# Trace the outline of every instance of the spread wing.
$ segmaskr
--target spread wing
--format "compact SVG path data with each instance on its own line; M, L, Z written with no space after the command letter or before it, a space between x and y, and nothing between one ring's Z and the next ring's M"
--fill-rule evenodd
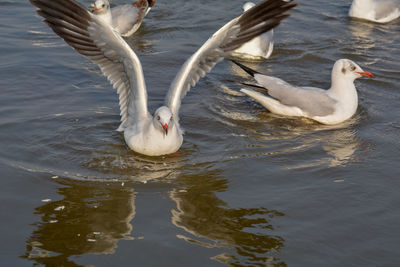
M333 113L336 100L335 100L327 95L325 90L312 87L296 87L278 78L255 73L254 76L258 84L267 89L267 94L279 101L283 104L287 106L299 107L299 108L308 113L308 115L312 117L317 116L326 116Z
M30 0L30 2L38 8L37 13L45 19L44 22L58 35L62 38L79 53L90 59L98 65L103 73L117 91L119 95L119 100L121 120L121 124L118 130L123 130L128 126L136 119L143 116L148 116L147 105L147 94L141 65L139 60L136 55L129 46L112 28L96 18L96 16L87 11L85 7L73 0Z
M265 32L270 30L278 25L285 18L290 15L284 12L297 5L284 0L266 0L247 11L240 16L227 23L206 41L201 48L186 61L176 76L172 83L166 98L166 104L178 120L178 114L182 98L187 94L191 86L195 86L199 79L204 76L219 62L226 56L244 43Z

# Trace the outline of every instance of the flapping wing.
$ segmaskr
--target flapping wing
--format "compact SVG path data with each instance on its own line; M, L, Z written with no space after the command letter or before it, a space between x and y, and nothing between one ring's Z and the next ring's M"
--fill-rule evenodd
M147 106L147 97L142 68L139 60L136 55L125 41L110 27L99 20L81 5L73 0L30 0L30 2L38 8L37 13L45 19L44 22L58 35L62 38L79 53L90 59L98 65L103 73L117 91L119 95L119 100L121 120L121 124L118 130L122 130L139 117L148 115Z
M328 96L324 90L312 87L296 87L278 78L264 75L258 73L253 75L258 84L265 88L268 94L282 103L287 106L298 107L309 114L310 117L319 116L326 116L333 113L336 100Z
M284 12L297 5L284 0L266 0L247 11L240 16L232 20L226 24L206 41L201 48L186 61L179 71L171 85L170 89L167 95L165 104L170 108L177 120L178 114L182 98L187 94L191 86L195 86L199 79L204 76L219 62L232 51L239 47L244 43L265 32L270 30L278 25L285 18L290 15Z

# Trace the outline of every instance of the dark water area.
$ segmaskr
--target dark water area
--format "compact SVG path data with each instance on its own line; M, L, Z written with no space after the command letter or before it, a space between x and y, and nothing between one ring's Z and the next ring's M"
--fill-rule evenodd
M359 108L355 116L339 126L324 126L304 119L275 116L240 92L241 83L250 79L229 61L222 61L188 93L181 105L181 125L185 130L184 143L176 156L146 157L130 151L117 129L119 122L118 96L94 64L75 52L43 24L28 1L0 1L0 236L0 266L350 266L400 266L400 222L400 173L399 169L400 147L400 20L384 25L348 19L347 14L351 1L298 1L299 5L275 31L275 48L270 60L247 65L263 73L282 78L293 84L329 88L331 67L338 58L349 58L376 75L376 79L358 79ZM151 112L162 103L170 83L182 64L217 29L241 12L242 1L158 0L137 33L127 40L142 61L149 95L149 108ZM113 0L114 5L127 2Z

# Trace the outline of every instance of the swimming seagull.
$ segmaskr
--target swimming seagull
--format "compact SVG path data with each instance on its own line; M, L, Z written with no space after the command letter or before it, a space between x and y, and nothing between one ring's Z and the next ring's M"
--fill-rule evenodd
M241 46L233 52L233 56L241 58L247 60L260 60L269 58L272 53L274 44L273 37L273 28L271 30L258 36L247 42ZM256 5L252 2L248 2L243 5L244 12L245 12Z
M183 65L173 81L167 94L164 105L157 109L153 116L149 113L147 105L147 92L142 67L138 57L121 36L102 20L88 11L80 4L72 0L57 1L53 0L29 0L32 4L39 8L37 13L45 18L44 22L78 52L87 57L97 64L119 94L121 121L118 131L124 131L124 137L127 144L132 150L145 155L156 156L174 153L180 148L183 140L182 131L179 124L179 110L182 98L187 94L191 86L195 86L200 77L204 77L215 65L231 52L245 42L279 25L280 21L289 16L286 11L297 5L281 0L266 0L226 24L210 37Z
M370 78L375 77L370 72L362 70L357 64L348 59L341 59L336 61L333 67L331 77L331 89L325 90L313 87L300 87L294 86L278 78L265 75L249 68L237 62L232 61L253 77L257 83L254 87L267 94L248 89L241 89L242 92L254 99L273 113L286 116L300 116L309 118L321 123L330 125L340 123L348 119L354 115L358 106L358 98L356 89L354 84L354 80L363 76Z
M379 23L386 23L391 21L400 17L400 0L353 0L352 4L350 8L349 15L351 17L368 20Z
M124 37L128 37L132 35L140 26L144 17L145 17L155 3L155 0L137 0L135 3L116 6L110 9L110 4L108 0L97 0L90 5L93 7L93 13L110 25L121 35Z

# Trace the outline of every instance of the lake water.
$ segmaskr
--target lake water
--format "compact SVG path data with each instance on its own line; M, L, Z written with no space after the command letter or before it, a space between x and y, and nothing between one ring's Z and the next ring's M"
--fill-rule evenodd
M228 61L221 62L184 98L181 109L181 124L186 132L183 145L176 156L145 157L129 150L121 134L115 131L119 124L119 112L117 95L95 65L75 52L42 23L27 0L0 0L0 230L0 266L287 266L399 266L400 262L400 173L399 169L400 149L400 22L381 25L351 20L347 17L350 1L298 0L299 5L275 32L275 49L271 58L264 62L247 64L259 71L282 78L293 84L329 88L331 68L336 59L349 58L376 75L376 79L360 79L355 82L359 92L359 108L355 116L341 125L328 127L303 119L285 118L274 115L239 92L240 82L249 81L248 76ZM170 83L183 62L218 28L241 12L242 1L158 0L135 36L128 39L142 61L147 83L151 113L162 103ZM127 2L114 0L115 5Z

